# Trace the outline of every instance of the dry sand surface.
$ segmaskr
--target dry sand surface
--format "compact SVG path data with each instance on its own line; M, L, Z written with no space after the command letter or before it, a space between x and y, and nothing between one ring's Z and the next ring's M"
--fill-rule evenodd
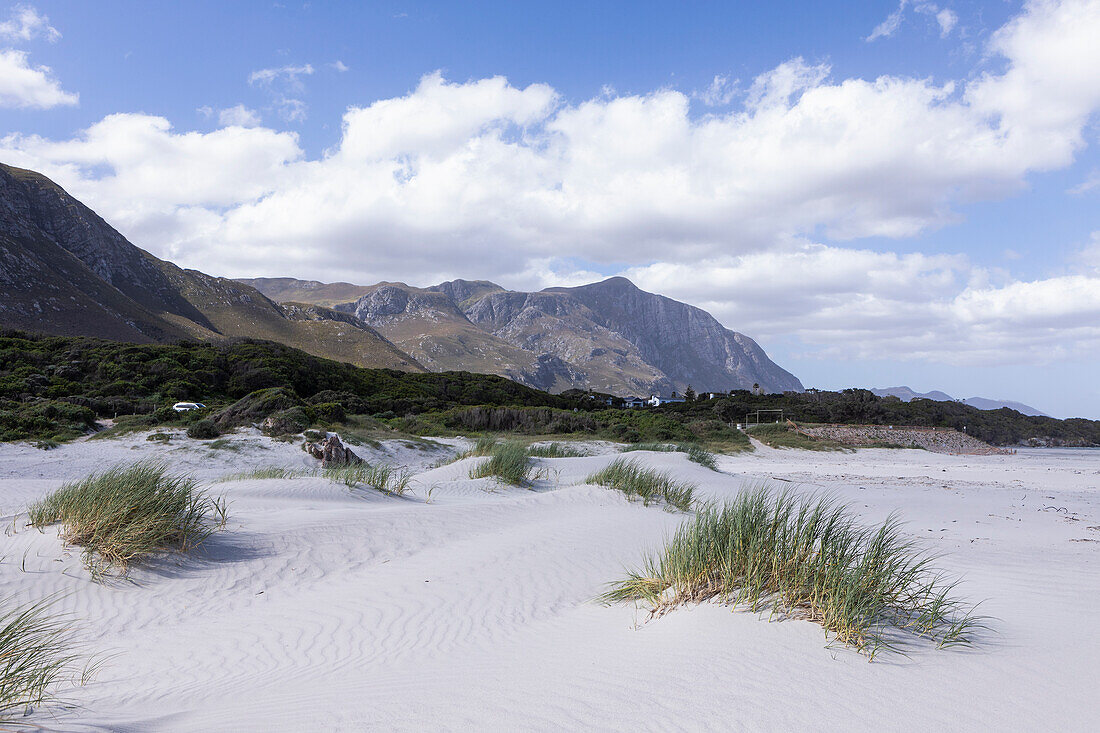
M995 620L972 649L939 650L918 642L869 663L864 655L829 645L819 626L800 620L778 621L712 604L683 608L653 621L633 606L604 607L590 601L687 516L628 502L617 493L584 484L585 476L612 460L613 447L594 444L590 457L539 460L549 470L534 490L498 487L492 480L467 478L472 459L431 469L459 440L422 445L391 442L363 456L408 466L417 473L408 496L396 498L312 478L213 483L210 489L230 500L230 524L193 557L169 559L131 573L129 581L95 584L54 530L25 529L25 505L68 480L117 462L158 455L205 481L258 466L306 467L308 459L297 446L244 432L232 438L234 449L213 450L181 438L166 446L132 438L81 442L45 452L23 445L0 445L0 513L8 529L0 551L0 596L28 601L63 592L57 608L75 614L92 650L112 655L94 682L66 693L71 709L39 710L29 720L44 730L90 731L563 730L1095 730L1100 712L1100 451L1024 450L1012 456L959 457L896 449L830 453L767 449L719 460L721 474L688 462L683 454L634 453L641 460L697 483L706 498L730 497L746 480L772 479L801 491L832 489L870 523L899 510L909 533L944 555L939 566L964 578L961 590Z

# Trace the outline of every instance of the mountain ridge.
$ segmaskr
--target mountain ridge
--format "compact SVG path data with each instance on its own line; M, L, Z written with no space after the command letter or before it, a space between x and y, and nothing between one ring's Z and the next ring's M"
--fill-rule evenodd
M510 291L491 281L456 279L420 289L397 281L360 285L288 278L230 279L180 267L138 248L89 208L41 173L0 164L0 284L5 285L5 298L0 299L0 326L59 335L94 336L138 343L168 343L184 339L258 338L276 341L314 354L363 366L422 371L470 371L504 376L553 393L578 387L625 396L688 390L724 392L758 385L770 393L803 389L797 377L775 364L749 336L727 329L702 309L639 289L623 277L571 288L549 288L536 292Z
M759 385L769 392L802 391L800 380L771 361L753 339L725 328L704 310L640 289L626 278L613 277L599 282L571 288L555 287L533 292L513 291L486 280L454 280L421 288L391 281L367 286L276 278L240 279L272 298L331 303L335 293L360 295L355 300L333 305L337 310L351 312L425 364L502 374L544 389L560 389L562 384L624 395L681 392L690 386L699 391L725 391Z
M998 400L980 397L974 397L958 400L941 391L935 390L925 393L919 393L906 386L884 388L874 388L869 391L880 397L889 396L895 396L907 403L913 399L930 399L936 401L960 402L982 410L994 410L1004 408L1012 409L1025 415L1032 416L1051 417L1033 407L1016 401L1006 400Z

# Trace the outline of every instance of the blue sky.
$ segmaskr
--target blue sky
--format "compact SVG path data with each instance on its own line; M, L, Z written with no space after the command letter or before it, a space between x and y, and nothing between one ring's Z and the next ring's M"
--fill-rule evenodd
M1093 371L1100 349L1100 89L1096 0L993 2L729 3L198 3L41 2L0 7L0 71L10 69L0 87L0 161L41 169L99 211L138 245L185 265L229 276L278 275L366 282L394 278L422 286L446 277L485 277L519 289L578 283L600 275L626 274L643 287L705 307L730 327L751 335L810 387L908 386L1023 401L1056 415L1100 416L1100 390Z

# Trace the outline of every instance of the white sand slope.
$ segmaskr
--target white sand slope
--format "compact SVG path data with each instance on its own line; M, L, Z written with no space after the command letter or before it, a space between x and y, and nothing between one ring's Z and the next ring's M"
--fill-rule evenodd
M611 460L612 454L539 461L549 472L534 492L467 478L471 460L429 469L446 450L387 443L386 458L418 471L410 496L394 498L310 478L212 484L230 500L230 524L196 556L134 571L129 582L97 585L52 531L26 530L16 512L61 482L114 462L159 454L206 480L259 465L306 466L300 448L249 433L235 438L240 450L210 451L185 440L166 449L143 440L86 441L47 452L0 444L0 511L10 529L0 552L0 595L32 600L62 591L58 607L73 613L87 632L89 649L114 654L93 684L69 692L72 710L39 711L29 720L49 731L531 730L1094 730L1100 715L1100 451L1022 451L1014 456L958 457L915 451L868 450L843 454L772 450L719 459L724 473L708 471L678 454L634 453L634 457L698 483L706 497L729 497L747 478L834 490L870 522L900 510L908 532L946 554L939 565L966 578L961 590L996 620L974 649L944 651L913 642L904 656L884 654L871 663L854 651L828 646L820 627L805 621L779 622L711 604L685 608L652 621L631 606L600 607L590 600L686 517L628 502L613 492L583 484L584 477Z

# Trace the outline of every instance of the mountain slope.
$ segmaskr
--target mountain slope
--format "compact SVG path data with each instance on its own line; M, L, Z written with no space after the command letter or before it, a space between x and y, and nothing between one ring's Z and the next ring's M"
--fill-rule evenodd
M574 300L586 307L588 311L576 315L615 334L634 346L640 358L661 372L681 391L691 384L698 390L719 391L750 387L756 382L768 392L801 391L803 386L795 376L775 364L751 338L725 328L706 311L668 298L643 291L625 278L615 277L598 283L572 288L550 288L540 293L557 295L564 309Z
M243 280L275 299L291 296L311 302L330 304L339 293L356 293L356 300L334 305L339 310L354 314L433 370L460 369L500 374L543 389L558 390L576 386L624 395L683 391L689 384L700 391L725 391L759 384L768 392L803 389L796 377L775 365L752 339L725 328L703 310L643 291L621 277L577 288L553 288L534 293L508 291L489 281L456 280L421 289L401 283L383 283L363 287L279 278Z
M137 248L92 211L41 174L0 164L0 284L4 285L4 298L0 299L0 326L64 335L84 335L138 342L165 342L187 337L206 338L252 337L275 340L313 353L365 366L423 371L421 366L364 323L324 307L292 308L278 305L250 286L178 267Z

